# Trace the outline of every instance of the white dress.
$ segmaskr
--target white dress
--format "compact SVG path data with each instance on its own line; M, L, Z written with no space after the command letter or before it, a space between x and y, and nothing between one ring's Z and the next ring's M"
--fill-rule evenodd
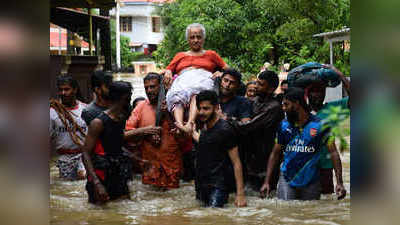
M202 69L192 69L192 68L182 72L173 82L171 87L166 96L166 100L169 112L172 112L177 105L185 106L189 105L191 96L199 93L204 90L214 90L214 80L210 77L212 77L212 73L206 70Z

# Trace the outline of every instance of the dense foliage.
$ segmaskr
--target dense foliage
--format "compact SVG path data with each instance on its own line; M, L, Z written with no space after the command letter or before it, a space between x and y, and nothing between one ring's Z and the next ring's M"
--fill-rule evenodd
M176 0L175 2L162 6L157 13L161 15L164 27L165 38L153 55L161 67L166 66L177 52L189 50L185 38L185 29L187 25L196 22L204 24L207 31L205 49L211 49L217 51L229 65L237 68L245 75L246 79L253 75L257 74L264 62L268 61L272 63L274 71L284 63L291 63L291 68L309 61L315 61L323 63L329 63L329 45L320 38L312 38L314 34L336 30L350 25L349 20L350 15L349 0L194 0ZM335 65L346 74L349 74L349 54L343 51L340 44L336 44L334 49Z

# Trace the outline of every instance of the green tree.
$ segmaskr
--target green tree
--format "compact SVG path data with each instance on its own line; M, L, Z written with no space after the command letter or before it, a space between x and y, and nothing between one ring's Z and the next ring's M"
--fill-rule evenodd
M154 54L156 60L161 67L167 66L177 52L189 50L185 39L185 27L194 22L202 23L206 27L207 33L205 48L215 50L229 65L237 68L244 74L245 80L258 73L261 66L267 61L273 63L275 71L283 62L292 64L292 68L305 62L314 61L329 63L329 47L321 38L312 38L313 34L340 29L344 26L349 26L349 0L230 0L179 0L163 5L157 14L161 15L164 27L165 37L158 49ZM334 49L338 68L346 72L349 67L349 55L344 53L337 44Z

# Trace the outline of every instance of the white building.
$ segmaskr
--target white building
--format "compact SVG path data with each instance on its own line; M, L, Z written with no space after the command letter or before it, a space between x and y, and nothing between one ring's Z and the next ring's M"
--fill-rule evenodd
M143 52L146 54L150 53L156 50L157 45L161 42L164 36L160 17L156 13L156 8L164 3L168 2L168 0L120 0L121 5L120 8L120 31L123 36L129 37L131 41L130 44L132 51ZM110 13L111 15L115 16L115 7Z

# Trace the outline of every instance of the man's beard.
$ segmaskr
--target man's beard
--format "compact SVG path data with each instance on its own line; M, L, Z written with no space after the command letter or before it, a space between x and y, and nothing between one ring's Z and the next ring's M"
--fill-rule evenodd
M298 123L299 117L299 116L298 112L294 111L288 111L287 113L286 111L287 120L288 120L290 124L294 125L297 121Z
M309 104L313 110L320 110L323 106L323 101L321 101L318 99L314 99L310 97L309 100Z
M74 97L70 96L60 96L61 102L62 104L68 107L72 106L74 102Z
M200 120L200 122L204 124L207 123L215 118L216 114L215 110L206 120ZM200 117L202 117L201 114Z
M149 98L150 103L153 105L159 104L158 103L158 98L154 97L155 98Z
M265 93L256 91L256 96L260 97L261 98L265 98L266 96L266 94Z
M220 88L220 93L221 95L226 97L231 96L235 95L234 94L234 92L226 89L227 88Z

